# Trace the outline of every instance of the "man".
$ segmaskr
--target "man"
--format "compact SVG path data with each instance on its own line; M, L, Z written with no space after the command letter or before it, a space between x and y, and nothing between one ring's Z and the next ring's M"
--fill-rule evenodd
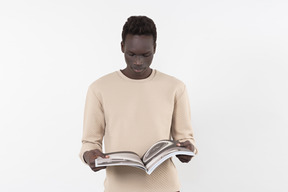
M160 140L167 139L173 139L178 141L180 146L186 147L197 154L197 150L194 146L194 140L191 126L189 101L186 88L183 82L171 76L165 74L157 70L150 68L156 49L156 44L157 34L154 22L149 18L145 16L131 16L123 26L121 48L127 65L125 69L116 71L106 75L93 82L89 87L87 92L84 116L84 124L82 146L80 157L84 162L88 164L93 171L98 171L104 168L95 168L95 160L97 157L110 158L102 152L102 144L103 138L105 143L105 152L126 151L134 151L141 157L150 146ZM175 192L180 190L177 171L171 159L168 159L149 175L144 171L137 168L126 166L114 166L106 168L105 192L170 192ZM180 161L186 163L190 161L191 157L183 155L177 156Z

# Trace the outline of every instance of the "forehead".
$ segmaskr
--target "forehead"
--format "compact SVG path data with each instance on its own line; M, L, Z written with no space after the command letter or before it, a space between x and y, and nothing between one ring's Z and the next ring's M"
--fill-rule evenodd
M129 51L136 51L134 52L141 51L150 51L154 46L153 36L151 35L137 35L127 34L125 41L125 49Z

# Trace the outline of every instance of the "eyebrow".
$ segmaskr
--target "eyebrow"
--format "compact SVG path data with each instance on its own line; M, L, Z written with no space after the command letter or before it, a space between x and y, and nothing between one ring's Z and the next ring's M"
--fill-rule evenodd
M152 51L148 51L146 52L141 54L141 55L150 54L151 52ZM129 53L136 54L132 51L128 50Z

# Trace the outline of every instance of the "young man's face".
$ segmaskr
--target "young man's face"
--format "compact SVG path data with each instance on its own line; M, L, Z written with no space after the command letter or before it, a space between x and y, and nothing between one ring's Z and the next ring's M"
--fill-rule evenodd
M125 42L122 42L121 45L122 52L124 53L125 59L127 66L125 70L126 73L131 77L137 78L146 77L151 73L151 69L150 66L152 62L155 51L156 46L154 43L153 36L151 35L134 35L128 34L126 37Z

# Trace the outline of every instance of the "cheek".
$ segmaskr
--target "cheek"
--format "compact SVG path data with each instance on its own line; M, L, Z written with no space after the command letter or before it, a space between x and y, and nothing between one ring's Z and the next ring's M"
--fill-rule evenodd
M153 57L154 56L150 56L152 57L146 58L145 63L150 64L152 63Z
M125 56L125 60L127 64L132 64L133 62L133 60L129 57Z

